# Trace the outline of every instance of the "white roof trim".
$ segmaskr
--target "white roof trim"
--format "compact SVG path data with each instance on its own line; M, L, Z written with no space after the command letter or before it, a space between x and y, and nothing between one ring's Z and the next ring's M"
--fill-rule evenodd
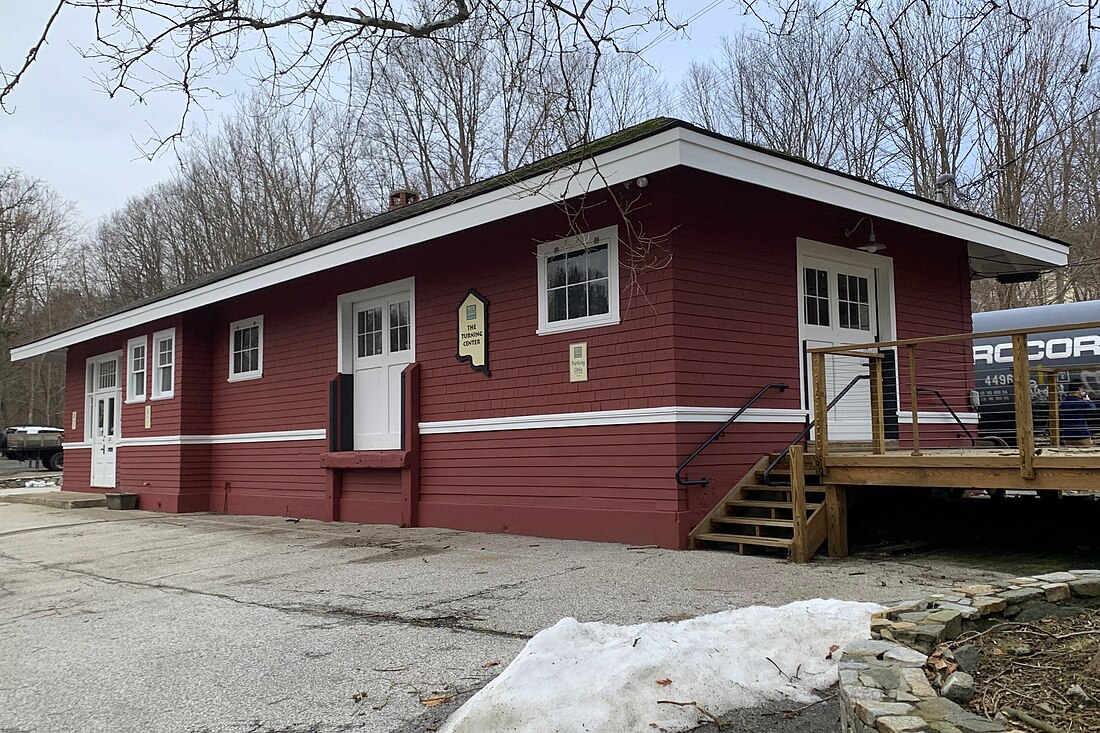
M1042 266L1060 266L1068 260L1068 248L1044 238L841 175L682 128L673 128L587 159L570 169L562 169L527 182L491 191L240 274L11 349L13 362L49 353L85 341L282 283L305 275L389 252L536 209L549 203L681 165L847 208L862 214L889 219L986 246L1032 260Z
M1049 239L987 219L872 184L750 148L732 144L691 130L681 130L686 143L682 165L845 208L867 215L895 221L1025 257L1047 266L1062 266L1068 261L1068 248Z

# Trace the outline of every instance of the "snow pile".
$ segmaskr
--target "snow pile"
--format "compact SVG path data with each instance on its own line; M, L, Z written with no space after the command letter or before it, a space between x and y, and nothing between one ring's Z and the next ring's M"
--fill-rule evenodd
M870 615L882 607L874 604L814 599L778 607L749 607L672 623L650 623L628 626L579 622L570 617L537 634L503 672L452 715L440 733L617 733L646 730L684 731L695 727L702 714L694 707L658 703L662 700L693 704L715 715L776 700L812 701L811 691L828 687L837 680L837 663L828 659L830 647L868 638Z
M27 488L37 488L48 487L57 485L55 482L36 479L26 480L23 487Z

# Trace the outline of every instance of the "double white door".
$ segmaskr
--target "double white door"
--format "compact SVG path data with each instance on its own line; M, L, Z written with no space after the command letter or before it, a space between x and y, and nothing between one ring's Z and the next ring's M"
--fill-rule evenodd
M802 338L806 348L847 345L876 341L878 336L876 287L876 271L872 268L823 259L804 257L802 261L800 318ZM869 380L865 379L856 383L829 412L829 438L843 440L865 440L871 437ZM830 403L856 376L869 374L867 360L848 356L826 355L827 392ZM813 388L807 390L809 406L813 410ZM812 385L809 360L806 366L807 383Z
M411 293L403 292L384 297L355 303L353 309L354 350L353 355L355 412L354 419L354 449L359 450L392 450L401 448L402 411L403 397L400 373L414 360Z

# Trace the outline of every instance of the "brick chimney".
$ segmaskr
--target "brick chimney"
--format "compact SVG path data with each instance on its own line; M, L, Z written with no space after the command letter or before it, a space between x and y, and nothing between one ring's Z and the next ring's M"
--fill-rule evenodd
M415 203L419 200L419 194L415 191L411 189L397 189L391 192L389 199L389 210L394 210Z

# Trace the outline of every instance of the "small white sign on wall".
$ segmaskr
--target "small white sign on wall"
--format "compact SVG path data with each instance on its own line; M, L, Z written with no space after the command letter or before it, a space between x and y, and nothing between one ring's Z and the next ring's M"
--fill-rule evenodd
M569 382L580 382L588 380L587 349L586 341L581 343L575 343L569 345L570 355L569 365L570 373Z
M144 412L144 425L145 429L150 429L151 425L151 405L146 405Z

